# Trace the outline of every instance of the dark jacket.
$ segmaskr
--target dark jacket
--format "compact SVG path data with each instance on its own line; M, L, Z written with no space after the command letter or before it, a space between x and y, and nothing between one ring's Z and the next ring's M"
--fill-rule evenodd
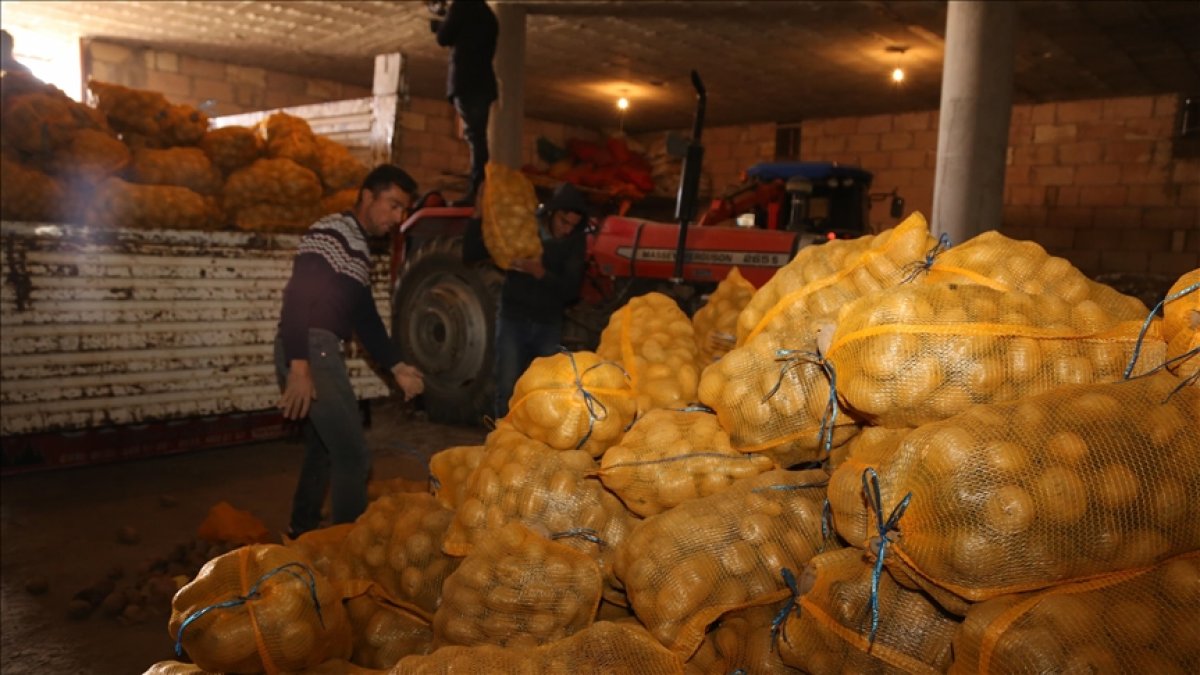
M454 0L449 7L447 15L437 32L438 45L451 47L447 84L447 97L452 99L456 97L489 102L496 100L498 96L497 84L492 62L495 54L498 34L498 22L493 12L483 0Z

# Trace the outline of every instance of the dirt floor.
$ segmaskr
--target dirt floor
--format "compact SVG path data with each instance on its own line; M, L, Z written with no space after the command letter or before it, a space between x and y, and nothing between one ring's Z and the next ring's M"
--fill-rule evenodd
M126 584L145 560L169 554L177 544L190 540L214 503L224 500L261 518L273 534L284 530L303 450L299 440L258 443L126 463L5 477L0 484L0 670L4 675L91 674L137 675L157 661L174 658L165 612L138 624L127 624L98 610L80 621L67 618L68 605L77 592L104 579L113 568L122 568ZM428 477L428 457L449 446L482 443L484 430L435 425L406 415L396 404L375 404L368 436L374 455L374 477L422 480ZM141 536L137 544L120 543L117 530L128 525ZM47 592L33 595L25 587L37 578L48 582Z

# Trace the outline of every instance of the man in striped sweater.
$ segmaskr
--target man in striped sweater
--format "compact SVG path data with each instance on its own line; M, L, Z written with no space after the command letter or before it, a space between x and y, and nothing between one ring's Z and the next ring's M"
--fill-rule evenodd
M404 170L392 165L380 165L365 178L352 211L327 215L311 226L301 240L291 277L285 289L275 351L276 370L282 392L279 406L286 420L304 420L305 457L293 501L288 537L294 537L319 527L325 491L330 490L333 524L352 522L365 510L370 459L356 396L352 388L343 354L345 344L355 334L375 364L388 368L408 400L423 390L422 373L401 361L378 312L371 289L369 237L384 236L405 219L418 186Z

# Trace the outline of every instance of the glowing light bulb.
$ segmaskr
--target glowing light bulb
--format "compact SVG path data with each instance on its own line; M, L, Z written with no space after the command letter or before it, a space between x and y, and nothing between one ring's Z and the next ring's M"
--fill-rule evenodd
M891 77L894 82L899 83L903 81L905 77L905 73L900 67L896 67L892 72Z
M629 102L627 98L623 97L618 99L617 104L618 109L623 111L627 110L629 106Z

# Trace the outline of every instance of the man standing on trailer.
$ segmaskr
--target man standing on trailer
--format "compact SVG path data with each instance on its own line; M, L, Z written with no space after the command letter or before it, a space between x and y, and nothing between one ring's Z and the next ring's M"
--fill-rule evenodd
M408 172L387 163L372 170L363 181L353 210L321 217L302 237L291 277L286 285L275 350L276 370L282 392L279 406L286 420L302 420L305 456L294 498L287 536L292 538L319 527L326 489L331 493L333 524L353 522L366 509L368 476L371 463L360 412L344 358L344 345L355 334L375 363L388 368L407 400L423 392L423 375L415 368L401 362L379 315L371 289L369 237L382 237L404 221L418 187Z

